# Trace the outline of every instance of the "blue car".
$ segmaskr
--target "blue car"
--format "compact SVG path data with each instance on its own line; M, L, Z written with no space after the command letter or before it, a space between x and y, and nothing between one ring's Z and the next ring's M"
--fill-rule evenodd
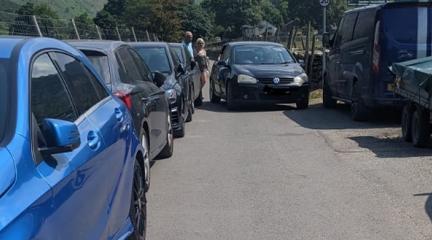
M145 153L133 129L131 117L123 103L109 93L88 60L78 50L58 40L43 38L12 38L0 37L0 50L0 239L124 239L129 236L138 239L144 239L146 226L146 163L142 160Z

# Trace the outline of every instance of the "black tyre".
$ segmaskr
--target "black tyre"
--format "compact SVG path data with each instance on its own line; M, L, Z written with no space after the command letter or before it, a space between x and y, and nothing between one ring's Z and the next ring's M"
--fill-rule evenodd
M421 109L417 108L414 112L412 119L412 126L411 130L412 134L412 141L414 146L417 147L425 147L429 141L430 137L430 131L429 114Z
M221 98L215 94L214 84L213 81L210 81L209 92L210 98L210 102L216 104L220 102Z
M236 110L238 106L234 99L233 92L233 87L231 82L228 82L226 89L226 103L228 110Z
M401 125L402 137L405 141L410 142L412 141L412 124L413 112L414 108L410 104L406 104L403 109L402 114L401 121Z
M198 97L194 102L195 106L202 106L203 103L202 90L200 90L200 93Z
M360 121L365 121L368 119L370 111L366 105L365 106L364 102L361 97L360 90L357 86L354 86L354 91L352 95L351 112L351 116L352 120L362 122Z
M334 99L330 88L328 85L328 81L329 81L327 76L326 75L323 85L323 104L325 108L335 108L337 104L337 100Z
M297 101L296 104L297 109L302 110L307 109L309 106L309 92L308 89L305 95L307 95Z
M145 240L146 236L147 222L147 213L146 202L147 204L145 189L145 185L143 173L143 168L139 162L136 162L134 168L134 176L133 183L132 196L130 210L130 217L134 228L134 232L132 234L128 239L135 240Z
M167 142L165 146L158 156L157 158L160 159L164 159L169 158L173 155L174 147L174 135L172 125L171 118L168 114L168 121L167 119L168 129L167 134L166 139L167 137Z
M192 104L192 100L190 99L186 102L188 102L187 107L187 115L186 122L192 122L193 118Z

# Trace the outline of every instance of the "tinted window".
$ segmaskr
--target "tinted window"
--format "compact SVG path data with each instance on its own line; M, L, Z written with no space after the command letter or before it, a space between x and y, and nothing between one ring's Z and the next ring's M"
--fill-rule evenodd
M94 51L83 51L84 53L89 59L92 63L96 70L103 79L106 84L110 84L111 82L111 77L108 56L102 53Z
M386 37L391 40L401 43L413 43L417 44L418 39L417 32L418 27L417 24L421 7L406 7L402 8L397 8L385 9L382 14L383 23L382 27ZM431 11L427 11L424 19L421 24L425 24L429 30L432 23L432 18L427 13ZM427 37L429 33L426 33L424 39L422 43L426 43L429 41Z
M138 52L152 72L156 72L157 71L168 74L171 74L172 72L168 56L168 54L165 47L140 47L136 49Z
M372 37L375 27L375 11L364 11L359 13L357 22L356 27L354 33L354 39L369 37L372 39Z
M132 57L130 53L126 47L122 47L116 51L116 57L118 62L119 68L119 72L120 78L123 83L133 83L138 81L142 81L144 80L144 76L142 76L137 65L137 64Z
M70 91L74 102L80 114L82 114L98 103L101 100L105 98L107 94L100 84L80 62L69 56L64 54L56 53L55 57L61 71L62 76L63 76Z
M341 35L342 33L342 43L344 43L352 40L354 27L357 17L358 14L356 13L352 13L347 15L346 15L343 22L342 28L341 31L342 29Z
M183 54L183 50L181 46L177 47L176 45L175 47L171 47L172 51L173 49L173 54L175 54L179 60L180 62L184 64L186 61Z
M291 63L296 62L291 56L286 49L281 47L275 46L269 46L261 45L263 46L251 45L245 45L243 46L239 46L234 48L233 58L235 64L245 64L243 65L252 64L278 64Z
M76 121L76 116L64 85L56 69L48 55L44 54L37 58L32 66L31 93L31 103L32 111L39 125L44 118L51 118L72 121Z
M130 48L129 49L131 56L138 67L139 70L145 81L152 81L152 73L148 66L146 65L144 61L134 49Z
M8 64L6 60L0 60L0 142L3 137L6 129L6 116L8 116L7 109L8 104L7 93L6 88L7 90L8 78L8 73L7 68L8 70Z

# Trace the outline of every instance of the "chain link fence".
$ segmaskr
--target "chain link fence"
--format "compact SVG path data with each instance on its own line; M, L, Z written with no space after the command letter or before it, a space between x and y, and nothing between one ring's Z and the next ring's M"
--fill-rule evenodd
M38 37L50 37L64 40L69 39L89 39L112 40L118 40L131 42L136 41L159 41L158 37L154 34L147 31L137 31L132 27L121 25L114 28L102 28L93 23L81 22L74 19L49 18L31 15L18 15L18 14L0 11L0 35L12 35Z

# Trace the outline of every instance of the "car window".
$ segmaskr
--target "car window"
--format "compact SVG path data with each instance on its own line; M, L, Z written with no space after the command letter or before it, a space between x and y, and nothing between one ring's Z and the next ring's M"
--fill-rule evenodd
M382 13L383 31L386 38L393 42L401 43L406 44L417 44L419 43L424 44L431 43L427 36L430 34L425 33L425 38L418 39L417 31L418 27L418 12L422 10L419 9L425 9L426 12L431 11L426 7L422 7L417 6L413 7L394 8L384 9ZM432 25L432 17L426 15L422 23L428 26L428 30Z
M372 39L373 31L374 33L375 19L375 11L368 10L370 11L364 11L359 13L358 18L354 32L354 39L358 39L362 38L369 37Z
M347 15L346 16L344 19L341 31L342 37L341 42L342 44L348 42L352 40L353 35L354 27L357 17L358 14L356 13L351 13Z
M181 61L180 61L179 57L175 51L171 49L170 50L170 54L173 61L175 67L179 65Z
M34 115L39 126L44 118L50 118L71 121L75 121L77 117L73 109L73 106L70 99L63 82L60 77L53 63L47 54L43 54L36 59L33 64L31 74L31 104L32 112Z
M130 48L129 49L131 56L138 67L138 68L140 72L143 77L144 81L147 81L152 82L152 73L148 66L146 65L144 61L134 49Z
M6 126L7 118L9 115L7 112L8 101L7 94L7 89L9 82L7 81L11 81L8 77L8 61L6 60L0 60L0 143L2 139L6 130Z
M181 46L177 47L177 46L173 47L170 47L171 51L172 49L174 53L175 54L181 63L185 64L186 62L186 61L183 54L183 50Z
M96 51L91 51L83 50L83 52L88 58L91 62L95 68L96 70L103 79L106 85L111 83L111 78L109 62L108 56L103 53Z
M118 49L117 49L115 54L118 62L120 79L123 83L132 83L142 81L144 80L144 76L142 76L135 61L132 58L130 53L126 47L122 47Z
M65 80L67 86L71 93L73 101L77 108L80 114L82 114L89 110L89 109L103 99L108 96L105 89L101 85L83 65L78 61L74 58L64 54L60 53L54 53L55 59L60 69L62 75Z
M173 73L172 72L171 66L169 61L168 54L165 47L139 47L136 49L145 62L152 72L154 72L158 71L162 73L169 74Z
M238 46L234 48L233 57L235 64L248 65L252 64L256 65L261 64L277 64L294 63L295 61L294 59L288 52L285 48L277 46L259 45L245 45L243 46Z
M223 50L222 56L221 60L224 61L228 61L230 57L230 51L231 49L227 46L225 46Z

